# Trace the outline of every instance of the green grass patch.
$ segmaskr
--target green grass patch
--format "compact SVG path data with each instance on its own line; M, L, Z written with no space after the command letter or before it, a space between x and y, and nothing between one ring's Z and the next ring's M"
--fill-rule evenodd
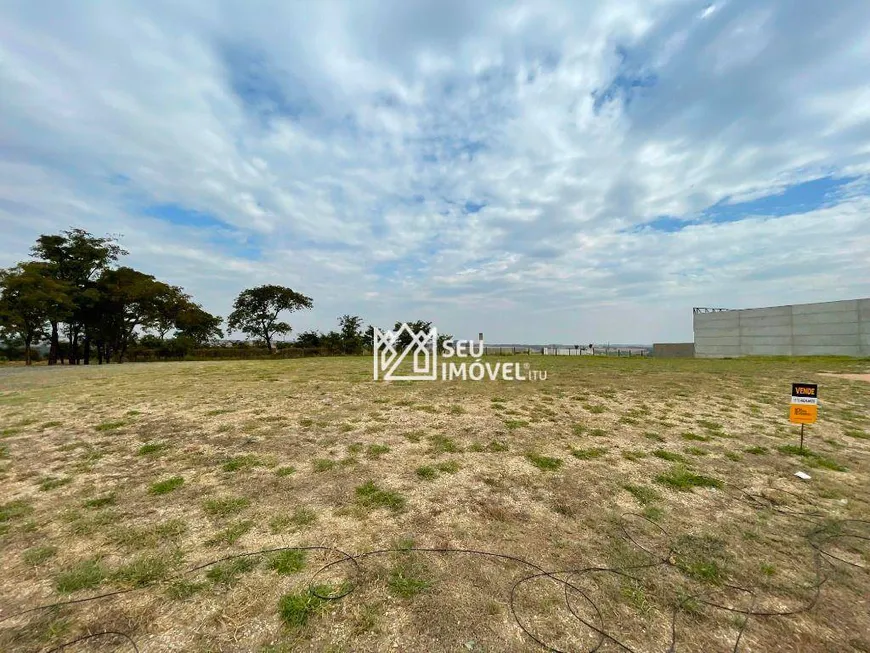
M233 472L241 470L245 470L264 465L264 464L256 455L250 454L246 454L233 457L226 461L222 467L223 471L229 472Z
M781 453L800 457L804 458L808 466L816 468L822 468L840 472L847 471L847 468L835 461L805 447L802 449L796 445L782 445L776 449Z
M706 456L710 453L708 450L698 447L686 447L683 451L688 454L695 456Z
M66 485L72 482L72 477L66 477L56 478L54 477L47 477L40 481L39 486L39 491L50 491Z
M424 480L432 480L436 478L438 474L437 470L432 466L425 465L418 467L415 471L416 475L420 478Z
M755 445L746 449L745 448L745 452L750 454L757 455L762 455L767 453L768 451L767 447Z
M371 444L366 449L366 457L372 459L378 459L383 455L391 451L390 447L386 445L380 444Z
M723 541L710 535L696 535L686 534L676 539L674 550L676 567L685 574L700 582L717 585L723 584L727 578L727 569L732 559Z
M206 545L210 546L229 545L235 544L239 539L251 530L253 526L253 522L248 520L240 520L231 524L214 535L213 537L206 541Z
M692 441L708 442L711 438L707 436L696 434L692 432L683 432L680 437L685 440Z
M526 458L536 467L544 471L555 471L561 468L563 464L562 460L558 458L541 455L533 452L526 453Z
M589 435L593 437L603 437L607 435L607 432L603 429L599 428L595 428L590 430Z
M461 468L458 462L454 460L447 461L442 462L435 465L436 469L441 472L451 474L455 473Z
M269 560L268 567L281 575L290 575L298 572L305 568L306 560L306 552L302 550L297 550L291 549L274 553Z
M155 555L142 555L137 557L118 568L110 575L113 581L125 586L134 587L143 587L151 584L166 577L180 559L176 556L172 556L165 554L157 554Z
M656 449L651 453L655 456L661 459L671 462L686 463L687 459L683 456L677 453L662 449Z
M205 575L207 579L216 584L230 586L236 583L242 574L246 573L257 567L257 561L254 556L245 556L218 563L209 568Z
M458 453L462 450L453 439L441 434L437 434L430 437L431 453L435 454L450 453Z
M390 571L387 577L387 586L392 593L402 598L410 599L431 587L431 581L428 580L425 567L420 564L408 561L402 561L394 566Z
M573 457L583 460L590 460L599 458L606 454L608 450L607 448L590 448L580 449L572 447L570 450Z
M655 481L661 484L676 490L685 491L691 491L693 487L714 488L721 488L723 484L717 479L707 476L694 473L682 466L676 466L669 471L655 477Z
M425 432L421 430L414 430L416 431L407 432L403 433L403 437L410 442L415 443L419 443L425 433Z
M292 466L281 466L276 469L274 473L278 476L282 477L286 477L291 475L296 472L296 468Z
M204 511L209 515L213 517L225 517L239 513L250 505L250 500L242 497L222 497L205 500L202 505Z
M100 508L115 505L116 501L116 497L115 493L109 493L109 494L93 498L85 501L83 505L88 508Z
M140 455L153 455L162 453L168 448L168 444L163 442L151 442L143 445L138 449L137 454Z
M295 629L304 627L311 618L327 609L329 602L321 596L330 596L334 590L330 586L320 585L307 590L285 594L279 601L279 615L282 621L288 628Z
M643 485L627 484L622 487L627 491L643 506L647 506L661 500L662 498L661 494L651 487Z
M849 437L859 439L870 439L870 434L863 430L857 429L844 429L844 434Z
M172 492L181 487L184 483L183 477L175 476L153 483L149 488L149 494L156 495L163 495Z
M193 596L208 586L202 582L195 582L183 580L176 580L169 584L166 590L167 596L173 600L183 600Z
M87 589L93 589L99 586L107 576L106 570L98 559L91 559L81 561L67 567L55 577L55 588L58 592L66 594Z
M504 426L510 430L515 430L521 428L528 427L529 423L527 420L512 419L508 420L504 420Z
M589 412L593 414L601 414L607 411L607 409L605 406L598 404L593 405L584 405L584 408Z
M292 514L288 514L274 515L270 521L270 529L273 534L276 534L298 529L314 524L317 520L317 513L308 507L298 506Z
M312 461L312 468L315 473L320 473L328 471L333 469L337 464L335 460L322 458L320 459L316 459Z
M30 566L39 566L55 556L58 550L56 546L45 545L43 546L36 546L25 550L22 554L22 558L25 563Z
M119 429L126 425L126 421L107 421L99 424L94 427L96 431L100 432Z
M399 493L381 488L373 481L369 480L355 489L357 503L368 508L387 508L394 511L400 511L406 506L406 499Z

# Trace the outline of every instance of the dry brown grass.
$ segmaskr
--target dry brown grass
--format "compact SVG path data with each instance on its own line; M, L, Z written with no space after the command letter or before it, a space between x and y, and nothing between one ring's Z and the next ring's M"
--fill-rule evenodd
M675 605L678 651L731 651L742 624L738 614L709 606L712 602L753 611L783 612L810 602L819 569L827 579L812 610L784 617L750 617L741 638L740 651L870 651L870 583L867 526L846 519L870 519L870 424L870 385L821 373L867 373L867 364L830 360L780 361L671 361L533 357L532 363L550 373L547 382L374 383L368 358L132 365L67 368L0 368L0 547L0 650L43 651L89 632L116 630L128 633L143 651L382 651L520 651L537 649L510 613L511 587L536 570L515 561L460 553L436 554L394 551L335 566L315 577L318 568L342 556L329 550L308 552L303 570L295 573L264 555L188 570L232 554L284 546L334 547L350 554L408 547L474 549L520 557L547 570L630 569L628 576L601 570L570 577L601 612L601 629L637 651L667 651ZM536 637L562 650L588 650L599 638L566 609L564 585L542 576L516 586L514 608L518 618ZM792 456L782 445L795 444L797 431L785 418L791 381L820 382L821 421L808 429L807 444L814 456ZM352 581L355 590L342 600L319 602L306 593L310 583L340 587ZM17 615L32 607L131 588L121 596ZM598 623L591 605L572 590L571 607L585 620ZM81 650L110 650L122 641L105 639ZM695 477L715 478L723 487L692 487ZM792 476L800 468L814 477L805 483ZM177 478L163 494L153 484ZM811 540L826 552L819 564ZM754 600L731 586L753 589ZM620 650L611 641L600 650Z

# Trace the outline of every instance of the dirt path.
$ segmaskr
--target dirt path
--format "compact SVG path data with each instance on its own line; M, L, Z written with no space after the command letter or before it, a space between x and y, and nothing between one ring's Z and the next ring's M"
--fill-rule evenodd
M868 382L870 382L870 373L866 374L848 374L826 373L821 373L822 376L827 376L846 379L853 380L858 380Z

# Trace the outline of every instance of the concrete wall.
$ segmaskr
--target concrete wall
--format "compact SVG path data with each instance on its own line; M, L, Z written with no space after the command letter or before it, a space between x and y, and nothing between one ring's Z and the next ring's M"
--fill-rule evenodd
M870 299L861 299L754 309L734 310L694 314L695 356L716 358L761 355L804 356L808 355L870 356Z
M694 343L653 343L652 355L657 358L692 358L695 354L695 348Z

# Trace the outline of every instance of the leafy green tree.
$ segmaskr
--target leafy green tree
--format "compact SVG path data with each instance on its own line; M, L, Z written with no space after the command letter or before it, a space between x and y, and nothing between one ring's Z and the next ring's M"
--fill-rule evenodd
M362 335L362 345L364 349L370 352L374 350L374 329L377 328L373 325L369 325L365 332ZM379 329L382 331L384 329Z
M59 322L66 321L70 346L69 350L70 363L77 363L79 358L78 340L85 323L85 313L93 309L95 297L87 290L92 290L96 277L127 252L121 248L113 237L96 237L83 229L70 229L54 235L41 235L31 249L31 255L47 264L46 272L56 280L71 285L69 293L73 303L70 313L62 321L55 316L49 318L51 330L50 339L49 365L56 364L58 358ZM90 333L85 329L84 337L86 364L90 346Z
M188 339L197 346L202 346L212 341L223 337L223 332L220 327L223 319L209 313L196 304L190 303L178 314L175 325L178 331L178 337L183 337Z
M329 354L334 355L343 353L344 349L344 340L341 333L333 330L322 336L320 344L321 348L325 350Z
M296 346L303 348L316 348L320 347L323 336L324 335L314 330L303 332L298 335L295 342Z
M358 354L362 352L364 344L364 335L362 331L362 325L363 321L361 317L345 314L338 318L343 353L348 354Z
M5 332L20 337L24 344L26 365L31 365L31 346L35 340L44 337L46 327L52 319L57 321L72 309L72 301L69 294L69 285L55 279L47 272L45 264L35 262L20 263L12 269L0 271L0 326Z
M278 320L279 313L313 308L313 300L286 287L275 285L264 285L242 291L234 301L232 313L228 316L228 330L239 330L252 337L262 339L271 351L273 336L290 333L292 328L289 324Z
M92 314L100 320L91 326L95 330L100 361L109 361L114 356L117 362L122 362L125 354L134 337L134 333L137 328L153 328L160 318L160 311L172 289L169 285L158 281L152 276L128 267L105 270L96 283L99 297Z
M165 340L167 333L176 330L181 313L193 305L190 296L185 293L182 289L176 286L170 286L167 292L163 293L158 299L156 306L156 318L153 323L152 327L160 340Z

